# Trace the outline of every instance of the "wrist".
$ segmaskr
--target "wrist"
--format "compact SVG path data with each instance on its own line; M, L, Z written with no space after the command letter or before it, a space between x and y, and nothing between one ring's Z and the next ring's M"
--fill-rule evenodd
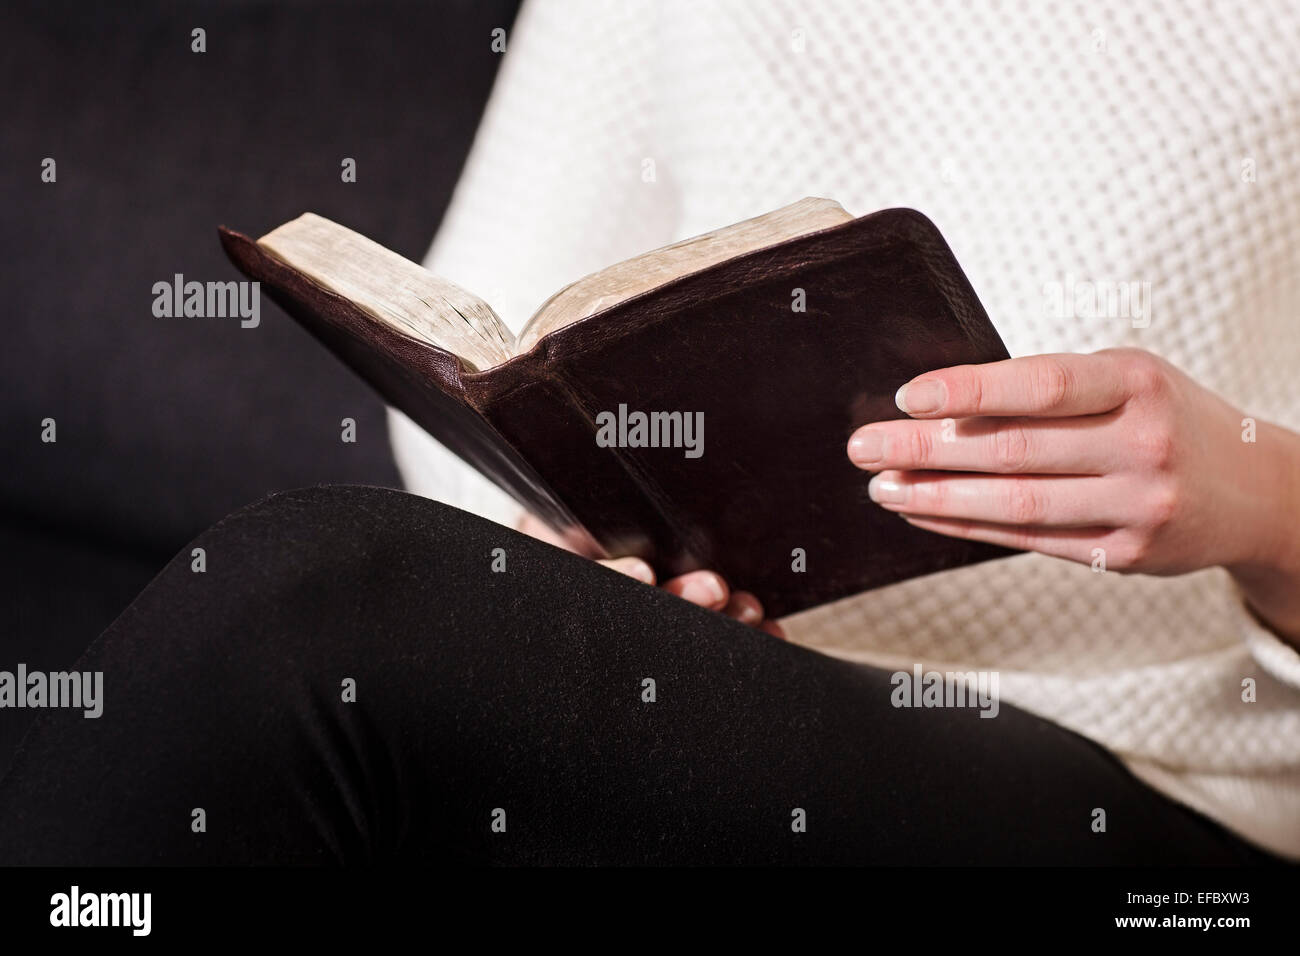
M1257 451L1267 453L1249 469L1253 519L1239 524L1247 537L1241 558L1225 566L1236 582L1251 611L1282 637L1300 648L1300 537L1295 533L1300 521L1300 435L1268 423L1259 423Z

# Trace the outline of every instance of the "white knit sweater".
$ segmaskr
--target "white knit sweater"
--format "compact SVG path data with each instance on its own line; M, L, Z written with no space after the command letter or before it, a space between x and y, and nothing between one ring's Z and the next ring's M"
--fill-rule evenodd
M528 4L508 39L508 53L469 163L426 265L486 298L514 328L561 285L622 258L813 195L835 198L856 215L895 205L919 208L942 230L1013 355L1133 346L1159 353L1254 416L1300 430L1300 9L1286 0L1223 6L1144 0L1127 9L1067 2L938 3L566 2ZM1147 782L1272 850L1300 859L1300 656L1252 620L1221 569L1164 579L1105 572L1028 554L902 583L787 619L792 639L833 655L892 668L997 670L1003 698L1102 743ZM518 508L396 412L390 430L410 489L511 524ZM1048 306L1047 284L1087 281L1150 282L1151 320L1081 317ZM1256 680L1256 702L1243 702L1243 679Z

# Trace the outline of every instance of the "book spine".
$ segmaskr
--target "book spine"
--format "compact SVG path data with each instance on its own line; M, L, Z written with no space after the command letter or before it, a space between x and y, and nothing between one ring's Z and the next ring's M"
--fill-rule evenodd
M597 447L594 415L578 390L565 380L556 366L532 361L524 363L509 387L501 387L500 377L486 381L484 390L476 392L474 381L467 381L467 394L496 432L536 471L561 507L540 516L558 530L590 543L607 556L635 555L644 558L663 573L676 575L701 566L684 545L683 534L672 526L671 509L621 456L618 449Z

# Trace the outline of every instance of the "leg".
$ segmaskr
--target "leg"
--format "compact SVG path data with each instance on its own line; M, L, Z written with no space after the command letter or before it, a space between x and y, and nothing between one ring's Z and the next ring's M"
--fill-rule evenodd
M281 494L236 513L195 541L206 553L206 573L193 573L187 548L75 665L104 673L104 714L95 720L69 710L44 712L0 786L0 855L21 863L281 863L422 860L509 863L1219 862L1257 858L1235 838L1141 785L1102 749L1004 704L997 719L979 719L974 711L893 709L888 675L781 642L489 522L414 496L376 488L325 488ZM1109 833L1090 832L1091 807L1107 809ZM806 811L807 832L791 832L794 808ZM493 548L505 549L506 571L492 572ZM206 814L206 833L191 829L196 807ZM655 702L642 700L647 677L655 682ZM496 809L504 810L505 833L492 829ZM355 681L355 702L343 699L347 680Z

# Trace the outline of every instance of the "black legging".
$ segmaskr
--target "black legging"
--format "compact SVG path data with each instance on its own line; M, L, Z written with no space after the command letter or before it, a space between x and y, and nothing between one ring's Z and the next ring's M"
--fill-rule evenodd
M85 653L75 669L104 672L104 714L97 720L67 709L43 712L0 785L0 862L80 864L449 861L516 864L1232 862L1267 858L1220 828L1143 786L1098 745L1004 704L995 719L979 719L976 709L894 709L888 673L836 660L768 636L500 526L434 502L389 490L338 486L279 494L226 518L192 544L205 550L206 572L196 573L187 547ZM1106 810L1106 832L1092 831L1094 807ZM504 548L506 571L492 571L495 548ZM342 699L348 679L355 681L355 702ZM193 832L200 807L207 828Z

